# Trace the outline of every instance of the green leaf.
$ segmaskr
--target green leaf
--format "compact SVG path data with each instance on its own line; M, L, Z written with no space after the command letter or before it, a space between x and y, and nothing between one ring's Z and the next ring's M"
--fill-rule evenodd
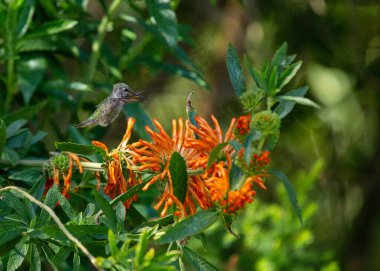
M279 85L279 89L281 88L290 82L296 74L300 68L302 64L302 61L297 61L297 62L289 66L286 70L282 72L278 83Z
M0 120L0 157L1 157L4 147L6 143L6 127L4 122L1 118Z
M311 100L307 98L302 97L290 96L289 96L284 95L275 97L282 101L289 101L304 105L313 107L319 109L320 107L320 106Z
M227 68L232 85L238 97L245 92L246 89L244 76L240 63L238 55L235 48L234 48L232 44L229 44L228 47L226 60Z
M29 238L25 237L20 240L16 245L14 249L10 252L7 268L8 271L14 271L18 269L18 267L20 267L23 262L28 251L29 245Z
M225 227L227 231L231 233L233 236L238 237L238 236L232 229L232 224L233 220L231 215L223 214L223 222Z
M177 47L177 41L178 33L176 16L175 12L171 9L169 0L145 0L150 14L153 18L152 22L157 28L169 46L173 48Z
M79 271L80 269L80 256L78 252L76 252L74 253L73 262L73 271Z
M24 36L25 39L36 38L44 37L48 35L52 35L71 29L76 26L78 22L74 20L65 20L61 19L59 20L51 21L46 23L39 27L35 31L31 32Z
M280 118L284 118L286 116L291 112L294 107L296 103L291 101L281 101L276 107L274 111L274 112L280 116ZM304 97L307 92L308 88L307 86L303 86L305 87L298 88L290 91L286 93L286 97L287 96Z
M134 205L131 205L126 214L126 219L132 227L135 227L142 224L146 222L146 218L141 214L139 210L136 209Z
M58 150L63 151L67 151L86 156L92 155L96 153L99 153L102 157L106 154L104 150L101 148L96 146L90 145L86 145L68 142L55 142L55 146Z
M277 91L278 74L278 70L276 66L274 67L273 67L270 73L268 85L269 85L269 93L267 93L271 96L275 95L275 94Z
M207 171L208 171L210 167L211 167L215 160L217 160L220 154L220 153L225 146L229 144L228 142L218 144L215 148L214 147L210 153L206 169L204 170Z
M128 190L122 194L121 194L112 200L110 201L110 205L113 206L115 206L119 201L123 202L129 199L135 195L142 190L142 189L150 180L154 175L151 175L150 177L145 180L141 183L136 185Z
M141 138L145 140L149 140L149 137L145 129L146 126L150 127L151 129L155 130L153 123L150 117L142 107L141 104L137 103L131 103L124 107L124 113L125 111L127 117L132 117L136 119L136 123L134 126L134 131L136 131Z
M274 55L271 61L271 66L274 67L279 66L286 61L286 57L287 47L288 47L286 42L284 42L277 50Z
M76 214L74 210L68 200L60 193L59 194L59 203L62 209L67 216L70 220L74 220L76 218Z
M171 157L170 162L169 169L172 180L174 197L175 196L183 203L185 200L186 195L187 191L187 168L186 163L184 159L178 152L174 152Z
M124 223L126 215L126 211L125 207L121 201L118 201L118 204L116 206L116 211L115 209L116 216L118 227L118 231L124 230Z
M301 224L302 225L303 225L301 208L299 207L296 195L296 193L291 183L285 174L279 171L273 170L269 170L268 173L276 177L281 181L285 188L287 193L293 209L297 216Z
M174 218L172 214L155 220L151 220L146 222L139 225L130 232L134 233L138 232L141 229L147 227L151 228L157 225L160 227L163 227L168 225L174 223Z
M1 117L4 121L6 125L7 125L19 119L25 119L27 120L33 117L39 113L41 113L42 109L45 106L46 102L46 100L35 105L22 107L22 108L17 111L13 113L6 114Z
M265 92L268 93L268 86L261 72L252 66L247 57L245 55L244 62L245 60L245 64L249 72L257 87L261 89Z
M42 179L43 175L41 171L42 170L28 169L24 169L24 170L17 172L9 176L9 179L18 180L23 182L31 186L35 183Z
M236 152L240 151L240 150L242 147L242 145L239 141L235 140L231 140L228 142L236 151Z
M217 271L218 269L212 264L198 254L193 251L189 248L188 247L184 247L184 249L183 249L185 257L190 261L195 269L195 270L202 271Z
M54 256L53 258L53 262L58 265L64 262L66 262L65 261L71 253L72 252L72 248L64 246L62 246L59 250Z
M56 205L60 196L60 193L56 184L54 184L49 190L45 197L44 204L52 209L54 209L54 208ZM50 217L48 213L48 212L43 209L42 209L37 221L36 225L39 226L43 226L49 221Z
M249 164L251 160L253 149L252 142L260 139L262 135L261 134L259 131L253 129L252 128L247 136L245 141L243 145L244 147L244 160L246 164Z
M27 31L31 23L35 8L34 3L35 5L34 0L25 0L27 1L22 1L22 5L20 9L20 14L17 28L18 38L22 37Z
M117 242L116 239L115 235L112 230L109 229L108 232L108 240L110 252L113 257L116 257L118 252Z
M40 271L41 269L41 260L37 245L36 244L32 244L31 252L31 256L30 267L29 271Z
M7 243L11 242L14 238L21 237L23 232L27 231L27 226L17 221L4 221L0 222L0 247Z
M117 221L115 212L112 208L110 204L103 195L98 192L95 192L95 199L98 206L100 207L104 214L107 219L107 226L108 226L115 232L116 232L117 226Z
M18 164L20 158L16 151L15 151L12 149L5 147L1 155L1 160L4 160L10 162L11 165L14 166Z
M53 260L54 256L52 249L45 243L43 242L39 243L41 244L42 251L44 252L46 258L50 264L52 269L55 271L59 271L56 265Z
M145 254L146 256L146 252L148 247L148 233L147 231L143 231L136 246L135 247L135 253L134 266L137 270L141 269L139 267L143 265L143 259Z
M179 240L181 240L199 233L203 231L216 222L219 216L220 211L213 209L209 209L207 210L202 210L194 215L182 220L173 226L168 228L165 233L161 238L157 240L158 244L170 243Z
M31 98L33 94L42 80L44 76L47 65L46 60L42 57L37 57L33 58L27 59L22 59L17 62L18 82L20 89L24 99L25 104L29 104Z
M6 133L7 134L6 138L8 139L23 132L27 130L28 129L19 129L22 127L27 123L27 120L23 119L18 119L7 126Z

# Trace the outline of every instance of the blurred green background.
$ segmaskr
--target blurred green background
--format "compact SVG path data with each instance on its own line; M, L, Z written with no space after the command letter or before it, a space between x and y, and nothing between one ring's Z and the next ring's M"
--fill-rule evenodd
M37 157L48 157L48 151L54 150L54 141L69 141L87 143L96 138L112 147L117 145L125 130L125 116L121 116L109 129L99 128L78 131L71 126L85 119L99 102L109 93L112 84L120 81L126 82L134 89L144 91L149 99L141 105L132 105L126 109L127 115L137 116L140 132L145 124L150 124L149 116L157 119L168 129L173 118L186 117L185 102L188 93L194 89L193 104L201 115L207 118L213 113L226 128L231 118L242 114L240 105L229 80L225 62L227 46L230 41L236 48L240 56L247 55L257 68L286 40L289 54L296 54L304 63L292 86L310 85L308 96L322 106L320 110L299 106L282 122L282 133L276 149L272 156L272 167L286 173L295 186L304 217L304 227L300 225L282 186L274 180L268 181L268 191L258 193L256 201L237 217L232 227L240 238L227 234L221 224L206 231L207 243L204 247L199 240L192 240L189 244L222 270L380 270L380 154L379 150L380 76L380 1L271 0L221 1L170 1L178 23L178 31L158 28L146 23L155 10L149 10L149 1L14 1L24 5L33 4L33 12L15 13L16 22L31 19L29 29L20 29L5 14L10 11L8 1L1 1L1 48L0 53L1 93L1 114L12 112L24 106L47 101L42 113L28 125L33 133L39 130L49 133L42 142L35 146L30 155ZM55 34L39 33L46 22L65 19L68 24ZM102 43L98 56L94 56L92 48L99 39ZM107 11L110 15L104 25L103 36L99 34L103 16ZM174 41L161 33L175 35ZM119 2L116 10L112 10L112 4ZM76 20L76 24L70 25L68 20ZM15 72L15 76L8 74L9 69Z

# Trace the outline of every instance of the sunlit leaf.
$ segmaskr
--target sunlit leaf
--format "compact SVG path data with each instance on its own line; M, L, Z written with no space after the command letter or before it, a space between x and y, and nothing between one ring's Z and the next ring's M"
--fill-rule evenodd
M188 247L184 247L184 249L183 249L185 257L190 261L195 269L195 270L202 271L217 271L218 269L212 264L189 248Z
M174 197L175 196L183 203L185 199L187 191L187 171L186 163L184 159L178 152L174 152L171 157L170 162L169 169L172 180Z
M35 8L35 1L33 0L24 0L22 4L20 10L20 14L18 23L17 28L18 38L22 37L27 31L31 23Z
M285 188L293 209L297 216L301 224L302 225L303 225L301 208L299 207L297 198L296 193L293 187L293 186L285 174L279 171L274 170L270 170L267 172L271 175L275 176L281 181Z
M76 252L74 253L73 262L73 271L79 271L80 269L80 256L78 252Z
M166 229L165 234L159 239L157 241L158 244L170 243L178 240L182 240L188 237L199 233L203 231L216 222L219 217L220 211L213 209L206 210L202 210L194 215L182 220L173 226Z
M226 61L227 68L232 86L238 96L239 96L245 92L246 88L244 76L240 63L238 55L235 48L230 43L228 46Z

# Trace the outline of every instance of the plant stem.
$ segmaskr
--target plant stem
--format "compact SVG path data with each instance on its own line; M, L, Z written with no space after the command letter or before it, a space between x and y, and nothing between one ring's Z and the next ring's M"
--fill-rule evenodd
M114 13L117 9L122 1L120 0L114 0L111 4L109 9L105 15L103 17L98 27L98 33L93 43L92 48L92 53L90 57L89 64L87 72L86 81L89 82L91 81L95 73L96 68L98 61L100 53L100 50L106 34L108 25Z
M19 160L16 166L34 168L38 168L42 169L43 165L49 161L45 159L36 160L22 159L23 160ZM84 170L91 171L104 171L104 168L102 163L89 162L81 162L81 166L82 165ZM202 168L197 168L199 169L187 169L188 176L189 175L198 175L203 173L204 172ZM132 166L132 170L135 172L144 173L156 173L150 170L140 170L139 171L138 166ZM8 161L4 160L0 160L0 165L11 166L13 165ZM77 166L76 163L75 166Z
M65 235L68 239L74 243L82 252L82 253L88 257L90 261L97 270L99 270L99 268L96 262L96 258L92 255L82 243L68 231L64 225L60 220L53 210L48 206L44 204L26 192L22 190L17 187L12 186L8 186L0 189L0 193L5 191L12 190L16 191L21 194L35 204L46 211L55 222L59 228Z

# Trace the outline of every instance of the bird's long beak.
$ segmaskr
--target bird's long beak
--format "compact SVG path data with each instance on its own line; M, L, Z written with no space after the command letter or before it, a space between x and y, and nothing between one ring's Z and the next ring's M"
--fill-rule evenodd
M131 92L130 96L119 99L124 102L135 102L142 101L146 100L146 96L145 98L143 95L140 95L144 92L140 92L134 93L136 92Z

